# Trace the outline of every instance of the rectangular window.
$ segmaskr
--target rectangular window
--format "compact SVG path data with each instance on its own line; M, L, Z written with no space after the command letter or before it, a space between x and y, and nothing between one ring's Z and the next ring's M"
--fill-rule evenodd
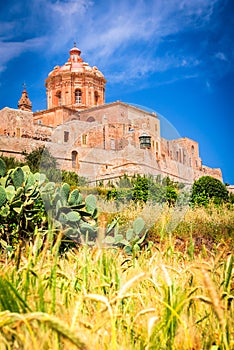
M75 103L78 104L82 104L82 94L81 90L76 90L75 93Z
M59 92L56 94L57 98L57 105L59 106L63 105L62 104L61 92Z
M111 139L110 142L110 146L111 150L115 150L115 139Z
M84 134L82 136L82 144L85 145L87 144L87 136L88 135Z
M16 128L16 137L18 137L19 139L20 135L20 128Z
M68 131L64 131L64 142L68 142L69 138L69 132Z

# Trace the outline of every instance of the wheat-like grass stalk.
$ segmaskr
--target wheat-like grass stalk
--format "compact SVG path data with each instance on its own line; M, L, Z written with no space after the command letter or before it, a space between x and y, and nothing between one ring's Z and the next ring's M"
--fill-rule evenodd
M11 313L6 311L7 312L0 313L0 328L2 328L10 325L15 326L17 323L18 327L20 323L26 324L28 329L31 330L30 333L33 338L33 332L29 324L34 321L37 321L42 324L46 324L47 326L58 334L62 336L73 344L77 346L78 349L84 350L88 350L87 346L70 328L56 317L45 313L38 312L26 314ZM34 338L35 350L36 348L36 341Z
M214 286L213 282L212 282L208 273L205 269L202 270L203 278L203 282L213 307L213 309L221 326L222 330L226 329L225 328L224 308L222 304L221 300Z
M124 297L126 292L127 292L127 290L133 286L136 282L140 282L141 280L146 279L147 276L145 272L141 272L141 273L135 276L125 283L119 291L118 294L118 298L120 299Z
M111 321L111 349L116 350L117 350L116 330L115 325L115 318L113 314L112 308L108 300L105 296L94 294L87 294L83 297L86 299L90 299L95 301L104 303L109 313Z
M139 311L135 317L132 322L134 324L139 317L143 315L151 313L156 312L156 308L147 308L149 309L144 309Z
M223 304L216 290L214 285L209 276L209 275L206 270L202 270L203 274L203 281L210 299L212 307L217 318L219 322L221 330L221 341L223 342L224 348L225 350L229 350L230 348L228 344L229 342L227 338L227 332L226 323Z

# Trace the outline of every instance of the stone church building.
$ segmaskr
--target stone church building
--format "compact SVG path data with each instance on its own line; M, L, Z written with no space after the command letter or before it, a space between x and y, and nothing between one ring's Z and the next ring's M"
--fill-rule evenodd
M64 65L55 67L49 74L45 82L47 98L47 109L32 113L32 105L25 87L18 103L18 110L6 107L0 110L0 155L13 156L19 159L23 158L22 151L29 152L43 145L47 147L52 155L56 158L60 168L77 172L81 176L87 177L91 183L101 180L113 180L123 175L146 174L167 176L176 181L190 184L196 179L204 175L209 175L222 180L222 174L220 169L215 169L202 165L197 142L185 137L172 140L167 140L160 135L160 121L156 113L151 113L131 105L118 101L105 104L105 87L106 81L103 75L96 66L92 67L81 58L81 52L75 45L70 51L69 59Z

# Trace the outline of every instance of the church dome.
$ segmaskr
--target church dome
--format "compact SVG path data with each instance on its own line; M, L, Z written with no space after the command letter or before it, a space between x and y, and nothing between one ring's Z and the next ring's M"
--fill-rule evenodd
M65 64L60 67L61 66L55 66L53 70L48 74L51 75L57 75L64 71L80 72L87 72L92 73L97 76L101 78L104 78L104 76L100 70L95 66L91 67L87 62L84 62L80 55L81 54L81 50L80 49L76 47L76 43L74 43L74 47L69 51L70 55L70 56L68 60Z
M84 62L81 56L81 51L74 42L74 46L69 51L70 56L65 64L61 66L55 66L53 70L49 74L46 80L47 96L48 108L52 108L61 105L71 108L75 108L77 110L83 109L99 105L104 103L105 84L106 82L104 75L100 72L96 66L91 67L87 62Z

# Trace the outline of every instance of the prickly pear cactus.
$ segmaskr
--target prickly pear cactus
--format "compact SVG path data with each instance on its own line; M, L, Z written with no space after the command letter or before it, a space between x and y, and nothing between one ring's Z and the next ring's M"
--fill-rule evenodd
M16 244L19 239L27 240L32 239L36 224L40 228L41 223L45 221L45 211L40 196L39 185L28 167L24 166L25 167L18 167L14 169L10 169L4 176L0 176L0 224L1 228L0 235L0 248L1 246L1 242L6 241L12 246ZM4 163L0 162L0 166ZM3 170L1 174L4 174Z
M68 200L68 204L72 206L73 205L78 205L82 203L82 196L78 190L79 189L74 189L70 194Z
M140 246L144 241L146 237L147 231L145 225L145 221L140 217L139 217L133 221L132 227L127 230L126 234L120 233L118 227L117 223L113 222L107 229L106 236L103 241L104 244L124 247L125 252L128 254L135 254L135 252L140 250Z
M135 234L139 236L142 232L145 226L145 224L144 220L140 217L138 217L133 223L133 229L135 233Z
M35 174L29 173L28 172L25 186L26 191L27 190L35 184L35 180L34 175Z
M97 200L95 196L91 194L87 196L85 200L86 208L87 212L93 214L96 209L97 205Z
M65 235L69 238L77 242L95 241L97 237L97 216L98 212L96 198L92 195L87 196L85 201L82 201L82 196L77 188L71 191L70 185L66 183L59 185L52 182L48 182L43 184L40 188L43 202L48 214L48 216L55 226L63 230Z
M16 187L14 188L18 188L22 186L24 182L24 174L23 170L19 167L17 168L12 172L11 176L13 183L13 185Z
M66 203L68 199L70 192L70 185L66 184L68 183L63 183L62 187L61 188L60 193L62 200Z
M74 211L72 211L68 213L67 216L67 220L72 222L76 222L78 223L80 221L81 217L79 213Z
M12 185L10 185L5 188L7 199L10 203L15 196L16 190L15 192L15 187Z

